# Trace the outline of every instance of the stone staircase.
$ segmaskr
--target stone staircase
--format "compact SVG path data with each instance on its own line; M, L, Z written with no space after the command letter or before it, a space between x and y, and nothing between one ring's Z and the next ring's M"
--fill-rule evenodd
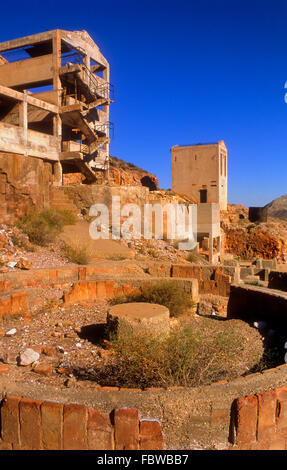
M73 202L67 195L64 191L64 188L59 188L53 187L51 188L50 199L50 206L54 208L63 209L68 210L72 212L76 215L79 214L80 210L78 208Z

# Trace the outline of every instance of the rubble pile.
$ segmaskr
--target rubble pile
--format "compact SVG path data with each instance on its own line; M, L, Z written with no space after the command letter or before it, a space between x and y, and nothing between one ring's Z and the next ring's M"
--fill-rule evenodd
M10 271L16 268L21 269L29 269L32 267L33 263L25 257L25 253L30 250L30 252L33 248L31 244L27 235L21 232L18 228L13 226L9 226L5 224L0 224L0 272Z

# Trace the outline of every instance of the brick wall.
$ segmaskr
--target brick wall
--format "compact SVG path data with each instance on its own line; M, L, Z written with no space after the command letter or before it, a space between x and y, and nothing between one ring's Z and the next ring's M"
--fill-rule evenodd
M3 299L0 298L0 319L6 316L11 315L20 315L27 316L29 315L28 296L26 292L17 292L19 293L14 293L8 296L7 298Z
M247 450L287 450L287 385L279 388L260 393L239 398L234 402L234 415L233 419L234 433L233 439L238 449Z
M230 287L232 279L229 275L224 273L222 269L212 266L190 265L173 265L171 273L172 277L179 278L191 278L199 280L198 281L199 294L209 294L207 293L228 297L230 293Z
M0 317L8 315L28 315L29 311L29 304L30 292L33 292L33 288L46 288L48 284L52 287L67 290L64 294L64 303L69 304L81 302L93 301L97 299L111 298L115 296L129 294L136 291L142 285L147 282L157 281L159 277L142 277L136 276L132 277L134 266L114 267L111 268L95 266L81 266L73 268L64 267L56 269L43 269L24 271L9 272L0 274ZM184 288L190 295L194 302L198 303L198 281L195 279L181 279L166 277L171 282L177 282L182 283ZM111 275L119 272L123 275L115 280L111 279ZM21 289L25 289L25 292L15 292Z
M0 449L13 450L160 450L164 449L164 440L160 423L156 420L141 420L137 409L127 408L116 408L110 414L103 413L96 409L77 404L67 404L23 398L16 396L7 396L2 402L0 411L1 415L1 432Z

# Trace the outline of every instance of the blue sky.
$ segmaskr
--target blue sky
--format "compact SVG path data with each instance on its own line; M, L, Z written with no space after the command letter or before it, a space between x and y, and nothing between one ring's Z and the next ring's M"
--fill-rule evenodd
M50 29L87 30L111 64L111 82L115 88L115 102L111 107L111 119L115 126L115 136L111 144L111 154L136 164L157 175L162 188L171 188L170 148L174 145L225 140L229 154L229 202L249 205L264 205L276 197L287 193L287 105L284 101L284 85L287 80L287 0L246 0L134 1L55 1L47 0L41 4L37 1L1 3L1 17L0 42Z

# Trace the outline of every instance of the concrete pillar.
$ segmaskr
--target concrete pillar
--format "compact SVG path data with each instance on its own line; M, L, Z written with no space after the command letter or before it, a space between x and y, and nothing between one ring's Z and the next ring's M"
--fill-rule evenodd
M61 66L61 38L59 30L56 30L52 40L53 54L53 88L57 93L57 105L61 107L62 88L59 71ZM57 146L59 154L60 155L62 148L62 123L60 115L56 114L53 118L53 134L58 140L58 144ZM56 185L62 184L62 167L60 161L55 166L55 176L57 175L55 183Z
M209 262L213 263L213 235L214 234L210 233L209 238Z
M28 110L27 97L27 93L25 89L24 94L24 101L20 102L19 105L19 125L23 130L23 134L24 154L28 156L28 149L27 145L28 137Z
M60 160L59 162L55 162L54 167L54 185L57 186L62 186L63 176L62 166Z
M90 68L90 57L89 55L85 55L83 58L83 62L86 66L89 70Z

